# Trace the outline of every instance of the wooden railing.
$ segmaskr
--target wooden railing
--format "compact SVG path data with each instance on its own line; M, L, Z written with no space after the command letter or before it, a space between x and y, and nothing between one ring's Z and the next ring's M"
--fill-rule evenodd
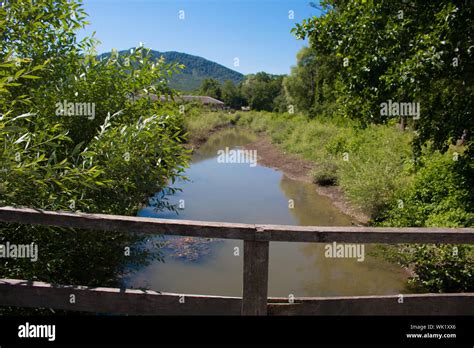
M54 285L45 283L11 279L0 279L0 306L38 307L102 313L149 315L361 315L462 315L471 314L474 307L474 293L436 294L404 294L402 302L399 295L379 296L295 298L293 302L286 298L268 298L269 242L342 243L377 243L386 244L409 243L474 244L474 228L396 228L291 226L227 223L162 219L95 214L44 211L38 209L2 207L0 211L0 221L6 222L86 229L93 231L137 232L143 233L244 240L243 297L231 297L179 294L130 289L98 288L67 285ZM74 303L68 300L72 294L76 297Z

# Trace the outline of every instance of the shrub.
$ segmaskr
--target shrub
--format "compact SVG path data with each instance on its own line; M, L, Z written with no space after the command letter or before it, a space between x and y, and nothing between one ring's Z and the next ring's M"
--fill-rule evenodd
M421 227L474 227L473 160L467 156L461 156L454 162L452 151L443 155L438 152L425 154L422 159L423 166L415 175L412 183L398 193L398 203L393 202L376 223L383 226L408 227L412 226ZM474 248L470 245L412 245L400 247L390 251L394 260L403 265L412 268L415 274L410 281L413 287L422 291L437 292L453 292L472 291L474 287L473 275L474 265Z
M410 136L393 128L382 126L372 126L364 130L354 131L348 138L346 148L345 160L340 161L340 178L339 183L351 202L355 203L359 208L375 219L392 200L397 189L404 186L411 178L405 169L411 160Z
M337 169L338 169L336 164L332 162L323 162L314 169L312 170L311 175L313 177L313 181L318 184L322 186L332 186L337 184L338 178L337 173Z
M91 40L78 41L74 33L85 24L85 14L80 2L76 0L45 0L38 2L19 0L6 2L0 9L0 17L8 16L8 21L0 21L0 154L0 205L23 206L52 210L69 210L96 213L135 214L140 204L145 203L148 197L181 177L188 160L187 153L180 144L184 139L182 120L175 112L164 111L161 106L144 99L135 101L130 97L139 93L168 93L167 80L179 66L152 61L148 51L142 47L134 49L132 53L98 60ZM155 258L162 259L156 242L143 244L148 238L142 234L109 232L97 233L83 230L0 223L0 242L27 244L34 242L39 245L40 255L36 263L18 259L0 260L0 277L44 281L54 283L100 286L117 286L126 271L143 265ZM56 104L64 100L95 104L95 117L90 119L79 115L56 115ZM123 254L125 246L131 249L130 257Z
M385 224L397 226L433 226L460 227L473 225L474 191L474 167L473 160L466 156L460 156L457 161L453 160L452 151L442 155L438 152L425 154L421 160L422 166L413 178L413 182L397 194L399 200L403 202L403 207L393 203L381 217Z

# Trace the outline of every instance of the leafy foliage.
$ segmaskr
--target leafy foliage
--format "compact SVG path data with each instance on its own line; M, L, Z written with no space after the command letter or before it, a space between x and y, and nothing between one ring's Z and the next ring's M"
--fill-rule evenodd
M280 106L275 101L282 91L282 84L283 76L273 76L263 72L260 72L254 75L248 75L242 85L242 94L247 101L248 105L254 110L263 111L275 111Z
M472 80L473 76L472 5L463 1L435 1L428 4L424 1L366 1L360 2L331 0L322 2L327 12L324 16L310 18L295 26L294 33L300 38L309 36L311 52L320 66L327 60L337 62L338 66L336 73L337 98L341 105L340 113L364 124L386 122L386 118L380 114L380 104L389 100L404 102L421 102L421 116L413 125L419 133L415 143L419 152L420 146L430 140L437 149L446 150L449 142L454 142L464 134L472 134L473 122L472 114L473 104Z
M242 95L240 86L236 86L232 81L228 80L222 85L221 92L222 96L222 101L228 106L234 109L240 109L241 107L246 105L246 100Z
M209 96L217 99L221 99L221 87L219 82L218 81L211 78L207 78L202 82L200 90L200 93L205 96Z
M0 205L26 206L51 210L67 210L100 213L133 214L152 195L173 183L182 173L188 161L188 153L181 145L185 138L180 115L146 98L136 99L151 92L162 94L172 93L167 84L167 78L179 69L178 65L154 60L147 49L139 47L124 55L112 54L108 59L97 59L94 48L94 40L86 39L77 43L75 32L87 23L80 1L56 0L26 1L11 1L0 9L0 127ZM92 233L88 231L1 223L0 228L0 243L38 244L40 257L36 263L26 259L1 259L0 272L2 277L45 281L56 283L101 286L118 285L126 271L155 259L161 259L158 242L134 233ZM58 104L65 100L75 103L86 103L95 107L95 117L58 114ZM172 208L164 201L155 202L157 209ZM126 247L131 248L129 257L125 252Z
M331 60L328 56L317 55L316 52L308 47L304 47L297 55L297 65L293 67L290 75L285 77L283 83L287 103L294 106L296 111L306 113L311 117L320 116L332 116L335 110L334 105L337 97L336 92L335 80L337 67L335 60Z
M411 183L398 191L396 201L401 200L404 205L394 204L380 217L383 224L394 226L431 226L461 227L474 225L474 194L473 189L474 165L470 157L453 155L453 150L443 155L438 152L431 154L425 154L422 159L423 165L416 173Z
M247 75L243 81L236 86L232 81L228 80L222 85L217 80L210 78L205 79L202 83L198 94L210 96L217 99L223 99L226 105L235 109L239 109L243 106L250 106L251 109L259 111L286 111L287 106L283 88L283 77L268 74L264 72L258 72L260 73Z

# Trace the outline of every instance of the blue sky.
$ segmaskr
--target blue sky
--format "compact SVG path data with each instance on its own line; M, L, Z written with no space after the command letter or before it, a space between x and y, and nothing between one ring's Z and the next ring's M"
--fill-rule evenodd
M319 11L309 5L310 0L93 0L84 0L84 7L89 15L90 25L80 33L80 37L96 32L96 36L101 42L98 48L99 53L109 51L113 48L124 49L137 46L141 41L146 47L160 51L178 51L200 56L246 74L261 71L276 74L287 74L296 62L296 54L307 42L298 40L290 33L290 29L297 23L314 15L319 15ZM294 11L294 19L289 19L289 11ZM180 11L184 11L184 19L179 19ZM234 66L235 58L239 59L239 66Z

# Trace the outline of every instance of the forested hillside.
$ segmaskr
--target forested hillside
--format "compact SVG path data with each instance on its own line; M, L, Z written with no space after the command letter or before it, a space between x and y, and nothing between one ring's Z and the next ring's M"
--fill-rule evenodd
M169 51L171 52L162 52L151 50L150 53L151 57L157 60L163 57L166 63L174 63L184 65L184 69L180 71L180 73L172 76L169 83L170 87L182 91L192 91L197 90L206 78L212 78L222 83L229 80L237 84L244 79L244 75L217 63L213 62L201 57L179 52ZM110 56L110 52L100 55L105 57ZM120 51L119 54L123 54L128 51Z

